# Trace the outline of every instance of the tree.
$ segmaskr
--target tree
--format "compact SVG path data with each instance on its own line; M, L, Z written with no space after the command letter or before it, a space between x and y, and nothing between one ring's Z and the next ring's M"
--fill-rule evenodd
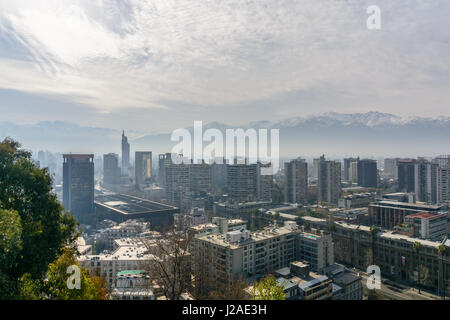
M11 275L18 266L19 255L22 249L22 243L21 239L22 229L19 215L16 211L0 210L0 298L6 299L13 298L12 294L16 291L18 283L8 275Z
M2 283L9 283L7 291L3 288L0 298L12 298L18 293L20 280L28 273L31 279L42 279L45 275L48 265L58 257L61 248L73 242L77 236L75 219L71 215L63 214L63 208L57 199L56 195L52 190L52 179L47 169L40 169L31 159L31 153L20 149L20 144L12 139L6 138L0 145L0 208L2 212L2 218L14 220L15 225L13 234L20 235L20 241L14 242L16 254L8 255L8 265L1 276ZM17 212L16 217L12 218L12 211Z
M237 280L226 281L227 283L226 285L220 284L222 285L217 286L215 290L211 291L207 297L207 299L214 300L246 300L248 297L248 293L244 290L249 286L245 282L240 279L235 279Z
M283 286L279 285L276 280L274 276L268 276L255 283L253 287L253 300L285 300L286 296L284 292Z
M446 281L444 277L445 273L444 254L445 256L446 250L446 246L443 244L442 244L438 246L438 254L440 258L440 265L441 265L440 269L440 273L441 281L438 280L438 285L439 283L443 284L443 296L445 301L446 285ZM438 291L441 292L441 290Z
M109 293L104 279L97 276L91 276L86 268L82 269L77 262L74 249L70 248L65 248L62 252L61 256L48 266L47 277L43 286L43 293L48 299L65 300L107 300L109 297ZM67 283L70 273L67 273L69 266L76 266L80 268L80 288L69 289Z
M417 269L418 275L417 279L419 294L421 293L420 284L420 278L421 280L420 273L420 257L421 243L417 241L413 243L413 249L416 254L417 260Z
M173 228L170 231L164 232L160 238L149 241L142 239L142 242L146 247L151 256L142 266L149 274L160 286L165 296L170 300L179 300L184 292L186 292L190 285L191 276L190 265L190 255L188 251L189 237L184 233L177 233Z

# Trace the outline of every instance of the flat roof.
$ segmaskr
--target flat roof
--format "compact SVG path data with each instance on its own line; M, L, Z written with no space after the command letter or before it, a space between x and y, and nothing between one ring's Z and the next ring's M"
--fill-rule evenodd
M437 210L443 207L442 206L434 205L420 204L414 203L400 202L394 201L382 200L380 201L374 202L369 205L384 205L402 207L407 207L421 209L426 208L436 210Z
M444 214L435 213L425 212L418 212L420 213L411 214L405 217L410 218L424 218L429 220L446 217L446 215Z
M159 212L169 210L179 209L176 207L149 200L128 195L112 193L106 194L95 194L95 204L116 212L120 213L124 215L129 215L146 213Z

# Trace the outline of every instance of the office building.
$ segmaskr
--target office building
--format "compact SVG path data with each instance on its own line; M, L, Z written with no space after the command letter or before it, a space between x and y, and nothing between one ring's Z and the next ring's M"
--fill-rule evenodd
M123 130L122 137L122 146L121 144L122 150L122 165L121 169L123 177L124 176L128 176L128 172L130 163L130 144L128 143L128 139Z
M141 185L150 182L150 181L152 177L152 152L150 151L138 151L136 152L135 153L135 175L136 183L137 185Z
M110 154L105 154L103 157L103 184L108 185L114 185L119 183L120 179L120 172L118 155L113 153L108 153Z
M303 159L297 159L289 162L285 163L284 167L285 181L285 202L307 204L308 176L307 162Z
M371 224L387 229L391 230L397 225L404 222L405 217L410 214L419 213L424 211L434 213L438 213L443 207L435 205L430 205L411 203L400 202L394 201L380 200L370 204L368 209L369 219Z
M93 161L94 155L90 154L63 154L63 203L65 210L69 211L76 217L79 222L84 222L89 219L94 210L94 165Z

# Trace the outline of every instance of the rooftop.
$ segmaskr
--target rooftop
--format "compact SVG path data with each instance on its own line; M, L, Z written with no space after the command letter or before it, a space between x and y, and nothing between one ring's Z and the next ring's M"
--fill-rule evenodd
M96 194L95 199L95 204L122 214L125 215L131 215L144 213L161 212L161 211L177 209L177 208L172 206L144 199L122 194L110 193L105 193L101 194Z

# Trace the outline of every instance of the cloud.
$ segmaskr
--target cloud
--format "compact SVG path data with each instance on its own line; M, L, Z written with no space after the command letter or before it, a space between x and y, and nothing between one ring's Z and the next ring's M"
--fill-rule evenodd
M23 54L0 54L0 87L39 94L60 94L96 110L121 116L128 110L140 109L144 112L168 113L177 122L190 121L194 118L206 120L245 121L322 111L363 111L375 109L403 114L448 114L447 106L450 68L449 59L450 50L449 23L450 3L445 0L378 0L382 15L382 30L369 32L366 27L366 8L372 1L306 0L255 1L247 0L171 0L145 1L141 0L53 1L0 0L3 10L0 14L0 46ZM130 121L139 126L161 124L149 114L138 116L138 111ZM239 120L235 115L239 109Z

